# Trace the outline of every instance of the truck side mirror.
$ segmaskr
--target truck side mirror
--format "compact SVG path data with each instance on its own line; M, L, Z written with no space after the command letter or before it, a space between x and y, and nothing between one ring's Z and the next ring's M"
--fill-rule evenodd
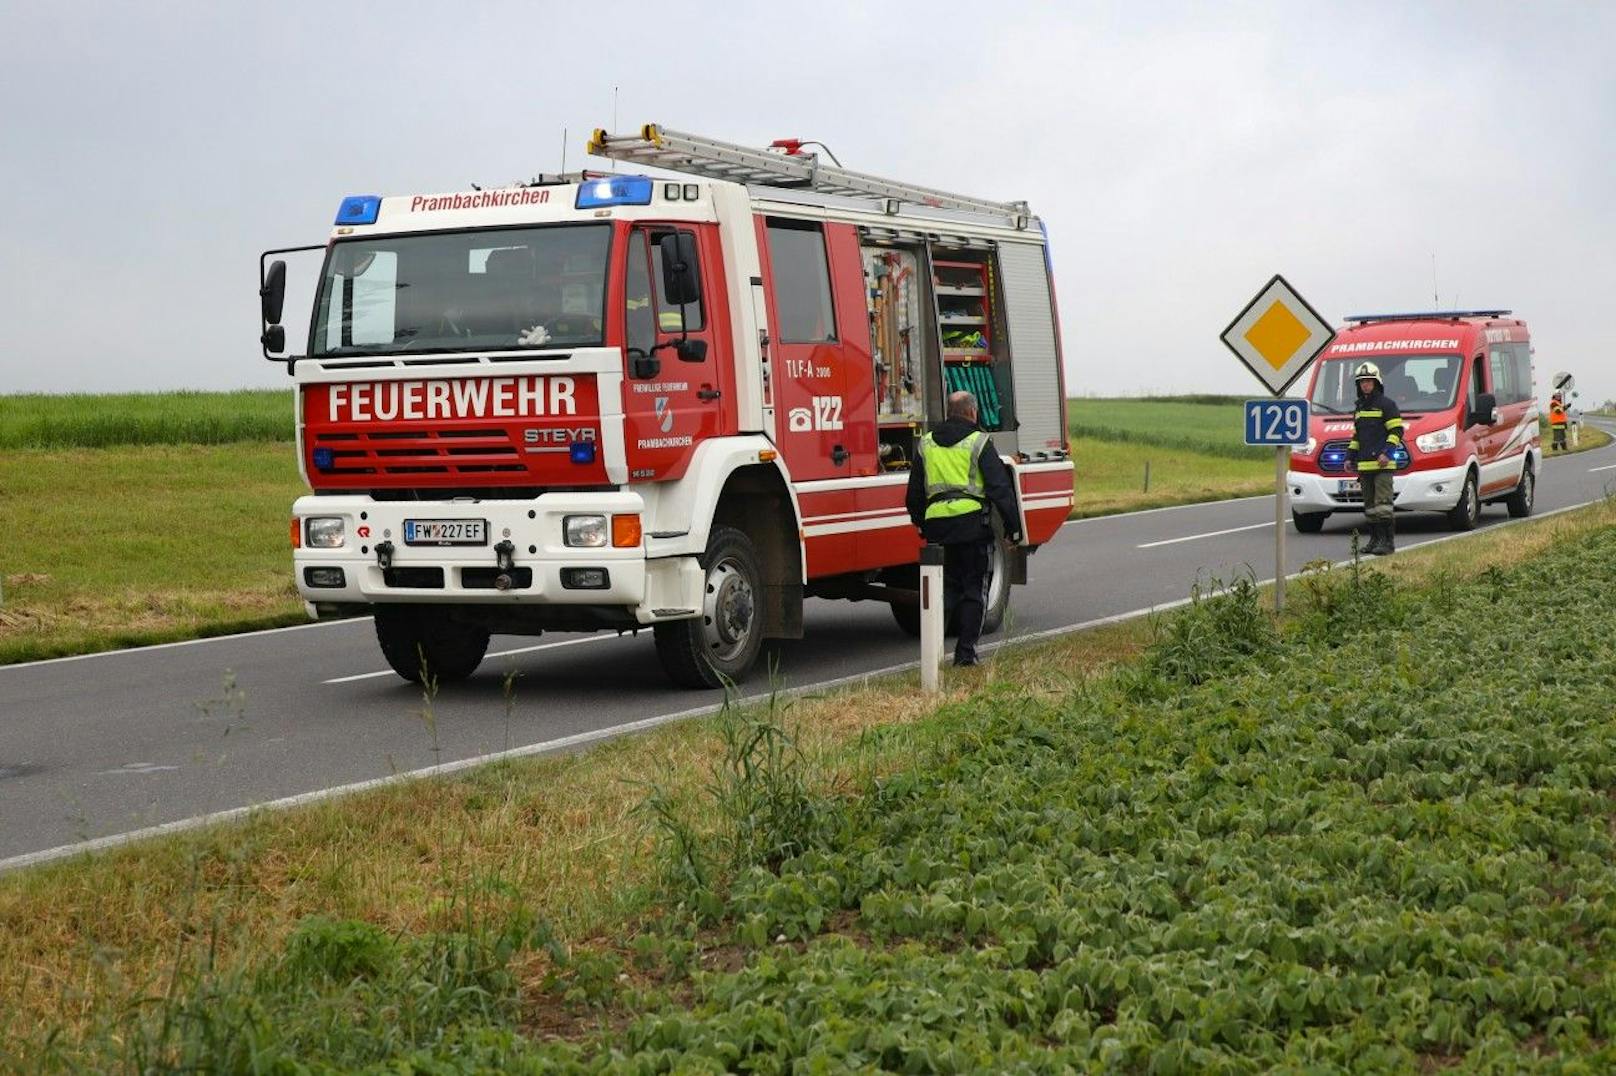
M284 303L286 280L286 265L284 261L276 260L269 265L260 287L261 312L262 320L266 326L274 326L281 323Z
M701 293L695 238L691 233L675 231L665 235L659 240L663 278L663 289L668 302L682 307L700 301Z
M1498 421L1496 399L1494 395L1489 393L1481 393L1477 396L1474 409L1467 419L1467 428L1479 424L1491 426L1496 425Z
M261 344L267 355L278 355L285 351L286 338L284 327L278 323L266 327L261 336Z

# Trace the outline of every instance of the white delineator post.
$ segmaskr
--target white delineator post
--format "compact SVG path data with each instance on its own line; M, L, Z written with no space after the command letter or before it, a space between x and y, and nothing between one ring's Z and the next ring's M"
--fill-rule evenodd
M1287 480L1291 451L1289 446L1276 447L1276 527L1275 531L1276 565L1274 581L1274 600L1276 614L1283 611L1286 577L1286 559L1285 555L1288 497Z
M920 664L922 689L929 694L940 690L940 668L944 646L944 603L943 578L944 548L940 545L924 544L920 556Z

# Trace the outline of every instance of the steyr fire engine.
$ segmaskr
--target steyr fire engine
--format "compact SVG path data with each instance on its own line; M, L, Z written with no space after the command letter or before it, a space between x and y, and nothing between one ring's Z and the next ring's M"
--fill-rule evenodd
M764 151L649 126L627 136L594 132L590 152L648 170L648 174L585 174L506 189L344 199L324 255L306 356L285 357L285 262L260 260L264 350L295 376L300 469L312 493L295 501L290 529L298 588L316 619L370 610L385 659L406 680L466 678L478 667L493 633L652 629L661 662L676 683L710 687L745 676L765 638L801 638L807 597L888 601L901 628L918 633L918 536L903 507L919 436L957 388L977 394L982 421L1014 472L1022 508L1022 545L998 550L989 599L988 631L1003 621L1011 583L1026 582L1027 555L1056 534L1073 504L1058 326L1043 227L1025 204L983 201L827 166L792 141Z

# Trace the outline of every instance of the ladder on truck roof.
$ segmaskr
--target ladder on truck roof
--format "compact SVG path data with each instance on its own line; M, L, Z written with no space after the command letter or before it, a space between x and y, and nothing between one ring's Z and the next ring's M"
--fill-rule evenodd
M825 194L880 199L888 203L881 208L890 214L897 213L897 203L911 203L927 207L983 214L1004 219L1015 228L1025 230L1033 219L1026 201L998 202L945 192L820 163L817 154L800 152L800 142L787 139L784 152L748 147L647 124L634 134L611 135L603 129L594 130L587 151L596 156L747 185L811 189Z

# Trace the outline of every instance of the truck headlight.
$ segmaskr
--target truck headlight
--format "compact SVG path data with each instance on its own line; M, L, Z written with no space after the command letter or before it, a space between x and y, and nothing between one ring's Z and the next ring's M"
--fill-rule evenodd
M341 517L308 517L305 522L307 545L312 548L341 548L345 543L345 520Z
M1420 435L1415 440L1416 446L1421 452L1428 453L1451 449L1456 446L1456 425L1450 425L1439 430Z
M603 515L573 515L564 517L564 541L566 546L592 548L604 547L608 544L609 534L607 517Z

